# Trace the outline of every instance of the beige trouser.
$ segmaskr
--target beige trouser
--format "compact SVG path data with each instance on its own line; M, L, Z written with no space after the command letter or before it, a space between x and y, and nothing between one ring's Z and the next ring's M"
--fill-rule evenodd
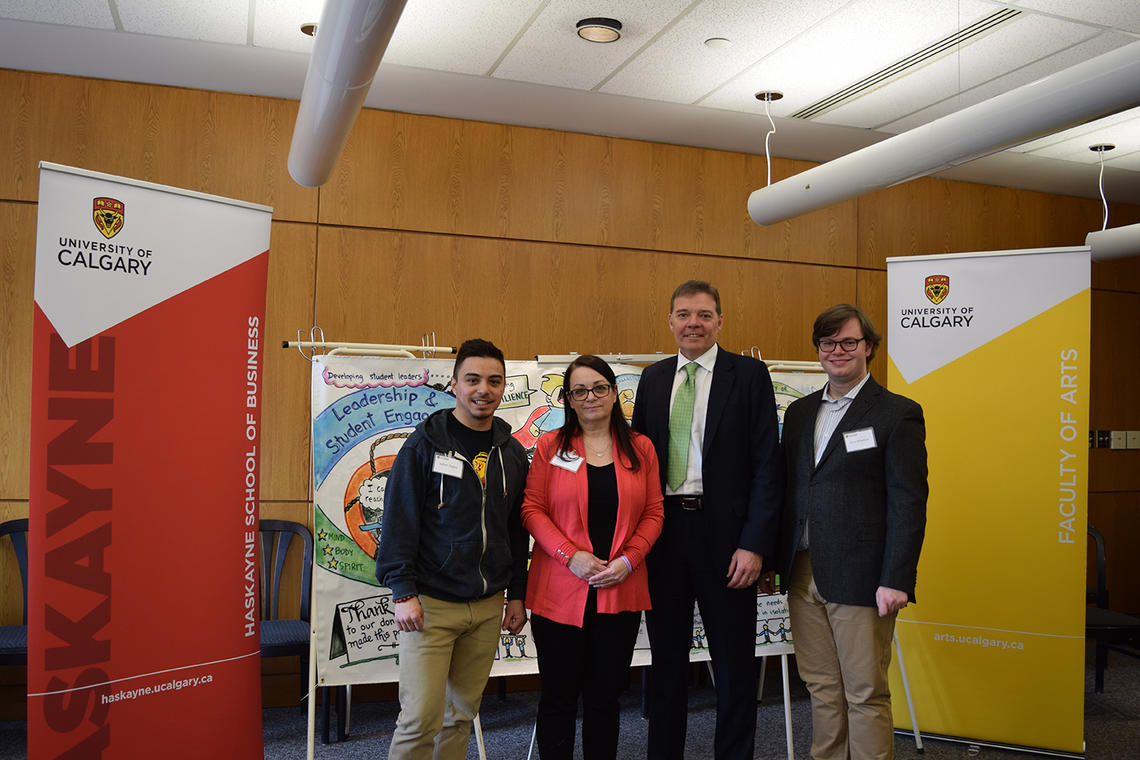
M887 760L894 757L894 741L888 675L896 613L879 618L877 608L829 603L820 595L811 572L809 552L797 553L791 576L788 600L798 670L811 695L813 730L812 757L816 760Z
M419 596L424 612L424 626L420 631L399 633L399 698L401 707L388 756L389 760L462 760L466 757L473 719L477 713L497 647L504 608L503 594L496 594L489 598L467 603L448 602L424 596Z

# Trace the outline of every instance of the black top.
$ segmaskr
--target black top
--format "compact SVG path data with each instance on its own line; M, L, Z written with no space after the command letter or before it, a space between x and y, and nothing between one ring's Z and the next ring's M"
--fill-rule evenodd
M611 560L610 553L616 528L618 497L616 474L614 463L602 466L589 465L587 470L588 482L588 530L592 546L592 553L604 561Z
M607 562L611 559L610 554L616 529L618 498L616 472L614 463L601 466L587 465L588 489L588 531L592 547L591 552L600 559ZM588 593L586 610L588 614L596 613L596 588L591 587Z

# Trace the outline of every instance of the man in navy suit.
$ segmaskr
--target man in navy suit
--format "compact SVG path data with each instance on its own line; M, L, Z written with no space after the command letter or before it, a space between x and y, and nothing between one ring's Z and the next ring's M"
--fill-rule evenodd
M680 353L648 367L641 376L632 420L633 428L649 437L657 451L666 501L663 532L647 559L652 610L646 614L653 661L648 696L650 760L684 758L687 696L694 599L699 607L709 645L717 695L717 717L714 751L715 760L751 760L754 755L756 716L756 596L758 579L777 547L781 501L777 419L772 383L762 361L719 349L715 339L724 322L718 290L705 281L688 281L677 287L670 302L669 324Z
M783 447L786 470L786 497L781 544L781 588L787 592L799 672L811 695L813 723L812 757L818 760L893 758L894 743L888 677L895 617L914 597L917 564L924 535L928 486L923 413L919 404L886 390L871 377L866 367L882 339L865 313L853 306L842 303L823 312L815 321L812 339L829 382L824 389L791 404L784 416Z

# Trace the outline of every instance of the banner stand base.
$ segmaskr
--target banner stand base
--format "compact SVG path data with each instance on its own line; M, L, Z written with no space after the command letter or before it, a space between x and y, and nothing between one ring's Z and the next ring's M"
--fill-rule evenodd
M980 748L982 747L1028 753L1060 758L1070 758L1074 760L1085 760L1086 755L1082 753L1075 753L1030 746L980 740L954 736L931 733L924 731L921 734L923 740L934 740L952 742L969 745ZM895 728L893 734L903 736L914 736L913 730Z

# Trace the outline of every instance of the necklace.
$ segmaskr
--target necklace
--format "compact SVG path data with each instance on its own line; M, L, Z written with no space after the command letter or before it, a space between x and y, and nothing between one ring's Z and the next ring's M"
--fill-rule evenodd
M596 457L601 458L611 451L611 447L612 445L610 441L606 441L601 450L599 450L593 445L583 439L586 444L594 454Z

